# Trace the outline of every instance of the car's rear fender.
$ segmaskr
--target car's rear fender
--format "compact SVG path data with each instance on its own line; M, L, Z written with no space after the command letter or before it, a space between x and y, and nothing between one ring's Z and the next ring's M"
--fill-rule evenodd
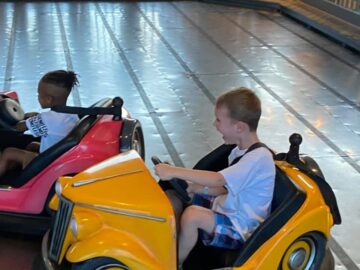
M311 211L301 214L302 210L300 209L298 213L294 215L292 219L276 234L262 245L243 265L236 267L232 268L238 270L261 269L277 269L282 258L288 247L298 238L311 232L317 232L328 240L330 233L330 228L332 225L332 218L329 209L326 207L320 207ZM327 223L322 221L327 220Z

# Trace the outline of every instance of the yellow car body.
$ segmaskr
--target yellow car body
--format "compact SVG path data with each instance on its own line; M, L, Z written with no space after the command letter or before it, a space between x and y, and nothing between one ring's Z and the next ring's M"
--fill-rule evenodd
M75 263L101 256L116 258L131 269L176 269L176 245L175 220L171 206L166 196L159 187L156 181L151 175L140 157L134 150L111 158L73 177L61 177L58 182L62 190L61 195L53 198L50 207L63 211L64 204L71 204L72 210L71 216L77 223L77 235L73 235L70 223L53 228L53 235L65 230L64 238L61 244L61 250L58 254L56 260L59 265L65 257L67 261Z
M83 262L88 262L97 258L110 258L121 264L109 264L109 268L100 269L167 270L177 270L177 246L175 218L171 204L166 195L146 167L143 161L134 150L118 155L100 163L72 177L61 177L58 181L56 187L56 194L49 206L57 212L52 231L44 237L43 246L43 256L48 269L55 269L66 261L72 265L76 265ZM242 262L239 258L229 266L217 267L215 269L235 269L239 270L262 269L293 269L289 265L297 263L296 259L302 258L297 265L301 270L313 254L311 250L317 245L316 241L308 241L314 234L325 241L330 238L330 230L334 223L333 216L329 207L326 203L318 186L313 179L297 168L285 161L276 161L277 166L291 181L302 199L301 204L295 212L276 232L272 233L254 250L244 257Z
M305 175L296 168L284 161L276 161L276 165L288 175L291 179L295 179L300 188L304 190L307 195L306 199L302 206L282 228L282 229L267 241L251 256L246 264L242 266L231 268L238 270L263 269L278 269L283 257L285 262L289 261L285 257L290 254L292 249L299 248L309 249L308 244L305 242L294 243L295 240L309 232L317 232L321 234L328 240L330 236L330 230L333 225L333 219L329 207L326 205L317 185L313 181L312 179ZM284 264L281 269L290 269Z

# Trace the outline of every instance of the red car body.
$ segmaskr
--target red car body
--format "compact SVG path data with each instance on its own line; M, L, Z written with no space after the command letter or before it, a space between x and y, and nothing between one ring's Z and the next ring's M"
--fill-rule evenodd
M14 176L14 183L11 175L6 175L0 178L0 216L7 216L6 220L12 217L19 218L19 214L24 218L28 217L32 219L37 216L43 217L47 215L46 210L47 203L52 195L54 184L59 176L75 174L120 152L133 149L134 145L139 148L140 154L144 158L143 134L140 123L136 120L131 118L129 113L125 109L121 107L121 118L116 119L116 117L112 115L83 116L79 122L78 126L64 139L55 146L51 147L43 153L39 154L34 165L32 161L20 174ZM78 143L77 143L70 147L63 153L54 158L53 152L67 145L71 140L71 136L78 136L79 133L85 133L80 136ZM26 178L22 174L29 167L33 166L34 175ZM102 102L102 107L110 107L113 99L104 99ZM11 99L18 100L16 92L6 92L6 96ZM36 162L39 164L50 163L38 172L36 166ZM140 147L133 142L141 143ZM48 157L53 158L49 162ZM16 184L15 178L19 180ZM0 128L0 137L2 132ZM12 220L10 224L15 223ZM75 131L76 128L80 130Z

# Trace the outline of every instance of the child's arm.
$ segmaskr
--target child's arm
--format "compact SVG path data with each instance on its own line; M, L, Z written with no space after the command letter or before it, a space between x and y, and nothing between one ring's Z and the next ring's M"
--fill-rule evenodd
M15 127L17 131L23 132L29 129L27 127L26 125L26 121L24 121L27 119L35 116L39 114L40 113L34 112L27 112L29 113L25 113L24 118L25 120L19 121L16 125Z
M190 182L188 182L188 186L187 191L190 195L197 193L211 195L216 196L227 193L227 190L223 187L209 187L197 184Z
M203 186L212 187L223 187L225 184L225 180L222 174L217 172L200 170L196 170L179 167L177 167L162 163L157 165L154 167L155 173L158 176L163 180L169 180L173 178L178 178L198 184Z
M24 120L20 121L16 124L16 125L15 127L17 131L23 132L27 130L27 128L26 124Z
M29 143L26 147L25 149L29 151L39 153L40 147L40 143L38 142L34 142L36 141Z

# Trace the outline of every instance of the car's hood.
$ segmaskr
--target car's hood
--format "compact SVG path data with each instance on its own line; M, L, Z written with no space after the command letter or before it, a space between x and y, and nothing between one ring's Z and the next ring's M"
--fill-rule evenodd
M148 170L139 155L134 150L115 156L89 168L73 177L64 177L60 179L62 186L62 195L79 205L101 209L109 211L113 210L120 211L124 211L128 213L134 213L139 215L166 216L172 212L168 199Z

